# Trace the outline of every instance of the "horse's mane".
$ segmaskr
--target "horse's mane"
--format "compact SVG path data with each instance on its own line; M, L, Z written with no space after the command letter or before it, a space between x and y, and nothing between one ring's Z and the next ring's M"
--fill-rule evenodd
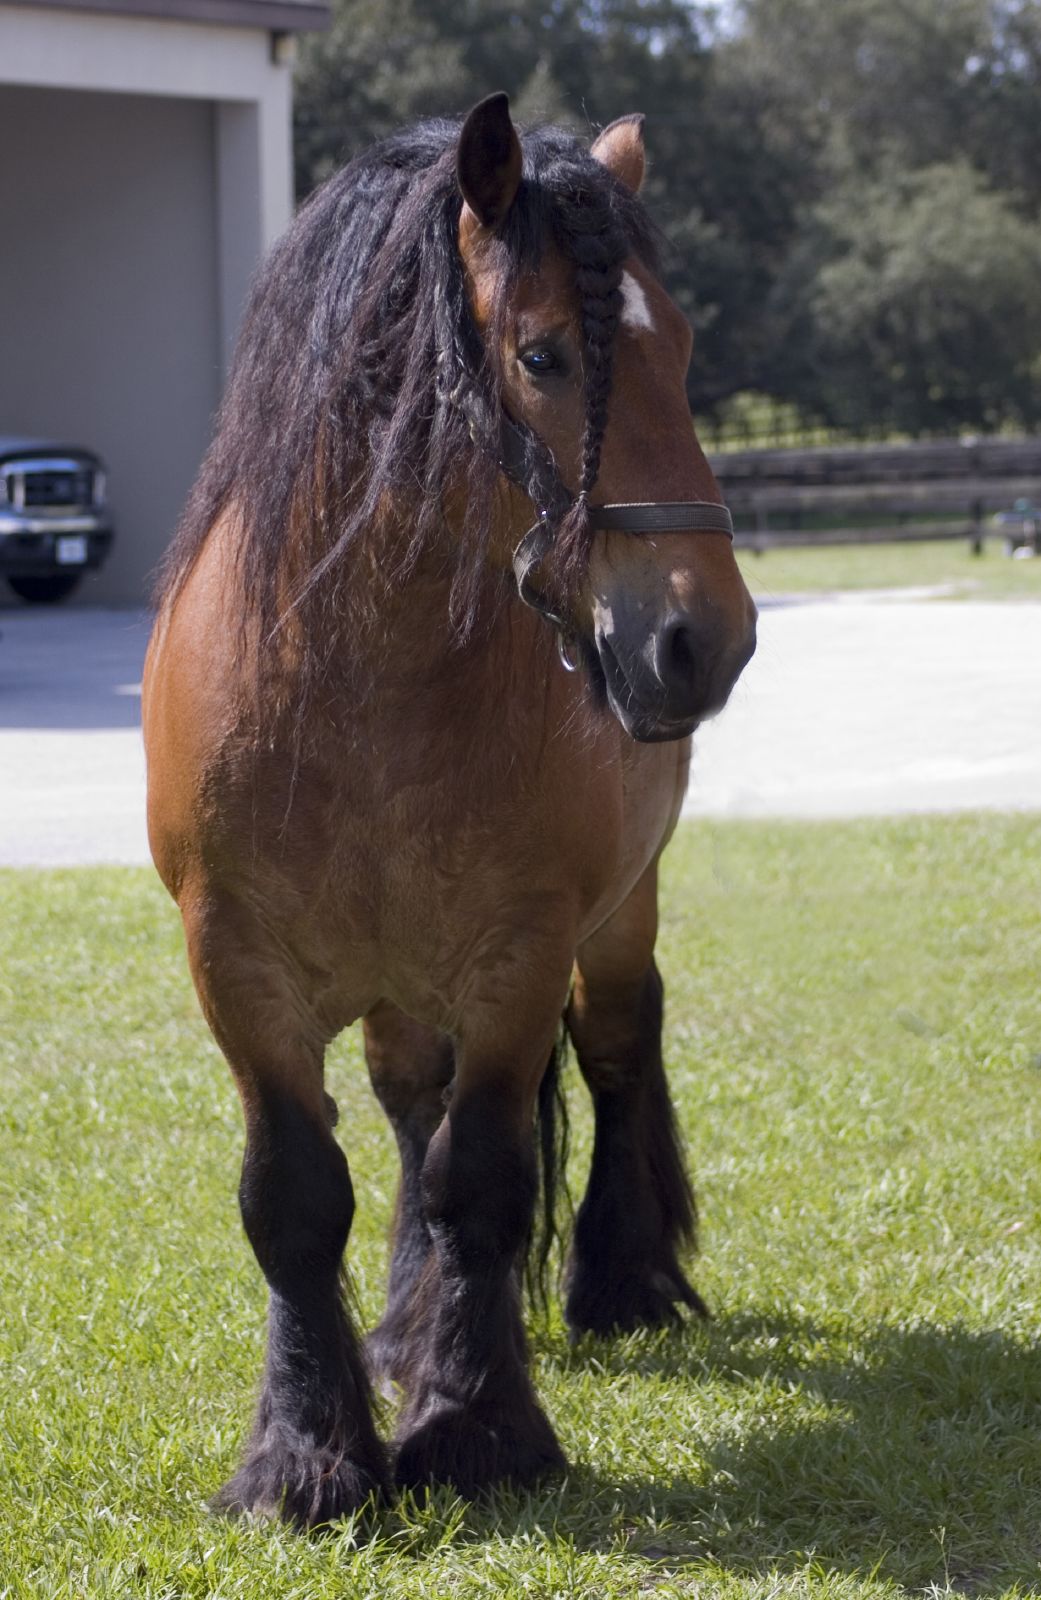
M386 504L407 506L410 538L396 556L398 577L440 541L452 552L452 625L464 637L476 623L483 559L491 527L501 382L494 354L484 351L471 314L457 242L461 200L454 173L460 122L429 121L385 140L353 161L310 197L256 276L212 443L160 575L158 602L177 592L220 514L234 511L246 604L266 637L292 607L308 639L342 609L352 586L352 556ZM655 265L657 236L642 205L575 138L548 127L523 135L524 176L514 203L495 237L502 286L489 349L493 353L518 275L536 269L547 243L574 265L584 336L586 419L580 491L595 483L607 410L622 263L630 252ZM561 531L560 554L574 566L589 542L582 498ZM460 480L461 463L467 472L463 526L443 541L445 496ZM472 420L458 404L459 386L472 385L486 448L474 448Z

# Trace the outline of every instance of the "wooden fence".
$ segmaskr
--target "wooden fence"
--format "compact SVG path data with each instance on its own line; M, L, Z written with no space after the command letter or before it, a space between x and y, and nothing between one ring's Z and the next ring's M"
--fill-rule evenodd
M746 450L709 456L734 519L736 543L747 548L968 538L978 554L987 535L1000 532L991 522L995 513L1010 510L1017 501L1041 506L1041 438L1024 438L782 450Z

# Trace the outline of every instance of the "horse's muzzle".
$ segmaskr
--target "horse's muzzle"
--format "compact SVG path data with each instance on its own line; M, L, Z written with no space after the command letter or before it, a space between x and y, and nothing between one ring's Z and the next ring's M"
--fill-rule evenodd
M639 742L658 742L686 737L705 719L721 710L756 647L755 607L737 627L720 615L673 610L649 623L641 609L594 607L595 644L610 706L625 730Z

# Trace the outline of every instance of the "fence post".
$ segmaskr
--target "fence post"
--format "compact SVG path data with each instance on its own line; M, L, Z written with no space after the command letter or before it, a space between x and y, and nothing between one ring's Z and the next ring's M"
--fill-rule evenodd
M973 528L970 538L970 549L973 556L981 556L983 552L983 511L982 502L978 499L973 502L972 511Z
M753 548L756 556L762 556L765 546L765 542L761 536L764 526L764 517L762 503L760 498L757 494L755 501L754 512L755 537Z

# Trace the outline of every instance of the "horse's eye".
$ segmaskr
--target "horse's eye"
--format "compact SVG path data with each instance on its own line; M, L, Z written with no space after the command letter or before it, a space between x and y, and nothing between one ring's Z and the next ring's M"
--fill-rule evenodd
M546 346L535 346L527 349L520 354L519 359L521 363L529 372L540 376L559 369L560 363L556 355L552 349Z

